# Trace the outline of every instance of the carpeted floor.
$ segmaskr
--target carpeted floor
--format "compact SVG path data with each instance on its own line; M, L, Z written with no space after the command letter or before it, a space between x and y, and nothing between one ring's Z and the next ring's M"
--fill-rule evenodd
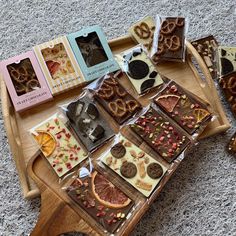
M125 34L130 25L145 15L149 14L153 16L158 13L164 15L181 15L188 16L190 22L188 38L193 39L210 33L216 36L217 40L223 45L236 45L236 6L232 0L194 0L166 1L149 0L143 1L139 0L127 1L89 0L42 1L22 0L18 1L6 0L0 0L0 60L13 56L30 49L36 44L44 42L57 36L77 31L82 27L97 24L102 26L108 37L113 38ZM167 236L178 235L236 235L236 158L225 153L225 147L236 126L235 121L222 97L226 112L233 127L227 133L202 141L189 155L183 162L175 174L165 187L159 197L135 229L132 235L162 235ZM40 199L29 201L22 199L21 189L13 160L10 153L3 122L0 116L0 150L1 154L0 169L0 235L8 236L28 235L36 223L40 205Z

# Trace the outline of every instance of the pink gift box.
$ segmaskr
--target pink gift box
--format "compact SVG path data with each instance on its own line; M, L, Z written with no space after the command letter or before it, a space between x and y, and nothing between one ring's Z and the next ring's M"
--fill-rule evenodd
M14 106L16 111L19 112L47 101L53 98L52 96L40 67L33 51L30 51L3 61L0 64L0 68L9 93Z

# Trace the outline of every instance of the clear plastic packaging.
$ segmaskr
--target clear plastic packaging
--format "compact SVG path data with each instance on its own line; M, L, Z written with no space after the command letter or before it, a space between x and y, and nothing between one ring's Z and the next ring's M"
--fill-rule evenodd
M186 47L185 43L188 26L188 20L183 17L174 17L158 16L157 14L156 21L156 29L154 34L153 45L151 52L151 56L154 63L157 64L163 61L170 61L185 62L185 55Z
M57 112L55 114L39 124L29 130L29 132L39 149L41 150L42 154L48 162L59 178L59 180L62 180L70 175L74 173L75 167L80 163L87 158L87 152L83 149L81 145L76 139L65 123L64 119Z
M77 98L71 102L67 104L60 106L61 109L68 119L69 124L72 128L87 150L91 152L95 150L105 143L115 135L115 133L105 118L101 109L94 100L91 93L87 90L83 90L85 91Z
M115 56L118 62L118 63L122 69L123 72L125 72L134 89L138 95L143 95L147 93L152 89L156 87L162 85L163 81L155 66L152 62L151 60L146 53L141 45L138 45L123 52Z

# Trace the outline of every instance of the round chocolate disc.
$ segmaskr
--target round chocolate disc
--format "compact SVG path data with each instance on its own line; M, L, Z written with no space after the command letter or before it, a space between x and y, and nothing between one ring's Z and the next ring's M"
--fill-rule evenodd
M152 163L148 165L147 169L147 173L150 178L155 179L160 178L163 174L163 170L161 166L157 163Z
M143 61L139 60L134 60L129 63L129 73L130 77L132 77L134 79L139 80L145 78L149 73L149 68L147 64Z
M129 178L133 178L137 173L137 169L136 165L130 162L124 162L121 167L120 170L121 173L124 177Z
M111 153L114 157L119 159L120 158L124 157L126 153L126 148L122 145L124 144L119 143L115 145L111 148Z

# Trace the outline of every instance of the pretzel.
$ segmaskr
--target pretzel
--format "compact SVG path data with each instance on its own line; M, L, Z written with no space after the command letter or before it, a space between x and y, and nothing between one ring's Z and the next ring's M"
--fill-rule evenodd
M159 42L163 42L164 41L164 37L163 34L160 33L158 38Z
M165 19L162 23L161 28L161 33L165 35L170 34L175 30L176 26L177 25L173 22L166 20Z
M134 111L141 106L139 104L136 100L128 100L130 101L126 101L126 105L128 110L130 111L128 112L133 112Z
M159 54L158 56L156 52L152 57L152 59L154 63L158 63L159 58Z
M13 67L11 67L10 72L11 78L17 82L19 83L23 83L27 81L28 79L28 72L22 67L21 67L17 69L16 69Z
M236 77L232 76L233 77L230 77L227 83L227 88L232 94L236 95Z
M151 31L147 23L143 22L141 22L140 25L136 25L134 28L134 31L138 36L139 37L142 39L148 39L151 35ZM153 30L153 27L152 28Z
M155 54L160 55L164 52L165 48L164 45L160 44L159 43L158 47L157 53Z
M18 82L14 83L14 86L17 93L20 94L26 93L26 87L21 83L16 83Z
M104 82L98 91L97 94L100 98L102 98L106 100L108 100L114 96L114 91L112 87L108 84Z
M122 91L122 88L117 86L115 86L115 89L114 87L116 94L120 97L125 97L127 94L125 90Z
M128 110L127 110L125 102L122 99L118 99L113 102L110 102L108 105L109 108L111 112L112 112L114 116L119 117L123 117L125 114L126 116L126 114Z
M110 77L104 80L105 85L106 84L111 85L113 86L118 84L118 83L115 78L111 77Z
M33 79L29 80L26 84L26 92L29 92L35 90L35 89L40 87L40 85L38 81L39 80Z
M176 26L180 27L184 26L184 20L183 19L181 20L180 18L176 18L175 22Z
M174 35L169 38L165 38L165 44L168 50L172 51L176 51L179 50L180 46L181 46L179 37L175 35Z

